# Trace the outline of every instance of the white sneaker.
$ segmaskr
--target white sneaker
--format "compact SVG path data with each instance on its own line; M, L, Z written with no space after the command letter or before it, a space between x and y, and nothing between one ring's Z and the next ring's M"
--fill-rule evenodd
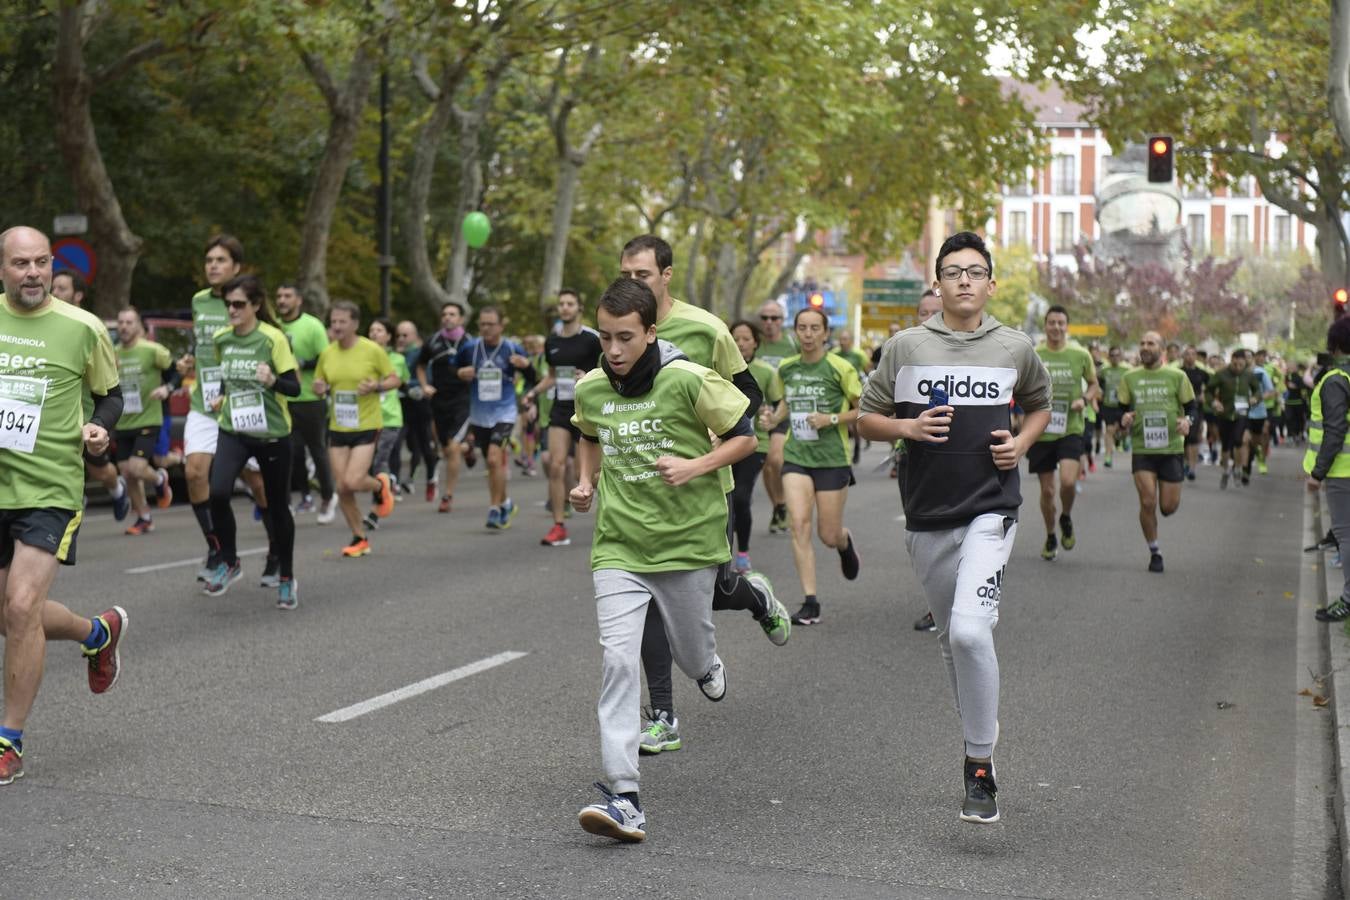
M326 525L331 523L335 517L338 505L338 498L335 493L326 504L321 502L319 512L317 513L316 520L319 525Z
M707 698L715 702L722 700L726 691L726 672L720 657L715 655L713 665L705 675L697 680L698 687Z
M577 816L584 831L626 842L640 842L645 840L645 815L633 802L626 798L613 793L603 784L598 782L594 785L606 797L603 802L592 804L582 809Z

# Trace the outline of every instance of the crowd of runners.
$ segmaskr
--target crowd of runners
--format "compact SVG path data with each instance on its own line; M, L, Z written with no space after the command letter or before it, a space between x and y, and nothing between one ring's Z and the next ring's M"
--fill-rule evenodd
M91 691L104 693L116 683L128 614L120 606L83 618L47 597L59 564L74 564L85 473L109 492L115 516L138 541L154 531L154 512L174 502L170 470L181 464L203 547L200 590L219 597L242 577L233 500L243 488L268 536L260 585L275 589L278 610L296 609L300 593L294 558L296 516L347 524L343 558L379 557L373 535L408 500L452 515L461 471L482 461L490 490L485 528L509 530L517 514L510 480L544 473L552 522L540 544L567 548L569 515L595 512L591 553L603 671L598 708L604 797L578 814L585 830L630 842L646 838L638 759L683 746L671 685L675 665L715 702L727 693L727 667L717 652L715 609L746 612L773 646L787 645L794 627L820 626L827 608L818 577L817 537L845 580L857 580L863 563L847 521L847 500L862 441L891 447L909 552L928 607L914 628L936 632L964 732L962 821L984 824L999 820L993 753L998 739L999 672L993 633L1022 501L1021 458L1038 483L1046 562L1077 546L1073 503L1092 472L1130 460L1149 572L1164 572L1157 517L1177 512L1183 486L1215 468L1220 490L1237 490L1265 472L1272 447L1312 437L1310 482L1350 480L1350 455L1323 459L1321 383L1339 372L1339 357L1285 364L1261 351L1209 356L1148 331L1132 346L1083 345L1070 337L1070 310L1051 306L1040 343L984 313L996 286L993 258L980 236L962 231L944 242L914 328L898 329L868 357L822 311L808 306L791 317L777 299L732 324L670 295L675 263L670 245L652 234L635 237L616 254L615 278L589 312L577 291L563 290L548 334L509 337L501 308L476 308L445 303L436 332L424 338L412 321L367 320L357 303L334 301L323 321L305 310L297 288L246 274L243 244L229 234L212 237L204 253L205 288L191 298L192 347L178 358L148 338L136 308L118 311L115 345L102 321L80 308L85 286L68 272L53 276L49 241L37 230L17 226L0 235L5 295L0 313L0 573L5 641L4 721L0 731L0 785L23 775L23 725L36 697L47 640L78 641L87 657ZM788 533L802 603L792 615L751 560L756 487L762 479L769 515L765 533ZM167 401L174 391L191 392L181 454L169 449ZM1340 600L1317 614L1328 621L1350 617L1350 605Z

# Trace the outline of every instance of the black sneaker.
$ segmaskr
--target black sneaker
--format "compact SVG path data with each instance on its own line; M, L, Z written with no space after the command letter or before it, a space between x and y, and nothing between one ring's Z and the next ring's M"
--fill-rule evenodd
M378 515L374 511L370 511L362 520L363 526L368 530L378 530L380 522Z
M800 609L792 618L793 624L804 625L812 625L821 623L821 607L819 602L804 602Z
M1339 547L1333 533L1329 530L1325 536L1315 544L1304 548L1304 552L1315 552L1325 550L1334 550Z
M1244 469L1242 475L1241 480L1242 486L1249 486L1251 474L1249 470Z
M1158 573L1162 573L1164 570L1163 556L1157 552L1152 552L1148 568L1148 572Z
M967 758L964 765L965 798L961 806L960 821L978 824L992 824L999 821L1000 816L996 799L997 787L995 781L995 772L992 762L977 762Z
M1068 515L1061 515L1059 518L1060 529L1062 534L1061 543L1066 552L1074 549L1076 542L1072 520Z
M1339 598L1327 606L1315 610L1315 616L1318 621L1327 622L1340 622L1350 617L1350 605L1343 599Z
M769 526L769 533L773 534L787 531L788 530L786 505L780 504L774 507Z
M861 562L860 557L855 547L850 532L846 548L838 551L840 559L841 571L846 580L854 580L858 577Z
M934 632L938 630L930 610L914 623L914 630L924 632Z

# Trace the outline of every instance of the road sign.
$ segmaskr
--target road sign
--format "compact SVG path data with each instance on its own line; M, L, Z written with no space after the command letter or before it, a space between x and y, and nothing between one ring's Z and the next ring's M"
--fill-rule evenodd
M925 287L921 281L910 279L865 279L863 283L863 302L868 303L887 303L916 305Z
M917 305L899 304L884 302L866 302L861 305L861 329L866 332L888 333L891 323L899 324L903 329L917 324Z
M86 233L88 229L88 221L86 216L82 214L65 214L55 216L53 222L53 233L58 236L71 235L81 235Z
M1069 324L1068 332L1071 336L1090 337L1105 337L1108 333L1108 325L1100 323L1082 323L1078 324Z
M97 257L92 247L82 239L73 237L65 237L52 244L53 258L53 272L72 271L80 275L85 282L92 283L97 271Z

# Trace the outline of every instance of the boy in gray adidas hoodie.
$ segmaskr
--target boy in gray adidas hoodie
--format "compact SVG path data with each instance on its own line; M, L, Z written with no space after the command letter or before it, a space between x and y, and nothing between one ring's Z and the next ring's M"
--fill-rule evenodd
M983 310L995 287L990 253L979 235L964 231L948 238L939 250L935 286L943 304L942 313L889 339L861 398L857 432L864 439L889 442L904 439L908 456L901 492L906 518L906 543L939 630L941 653L952 681L965 740L963 821L985 824L999 821L992 754L998 731L999 672L992 633L997 621L1004 570L1013 546L1021 498L1018 462L1045 429L1050 417L1050 377L1027 335L998 322ZM1014 397L1027 414L1019 434L1011 434L1010 402Z

